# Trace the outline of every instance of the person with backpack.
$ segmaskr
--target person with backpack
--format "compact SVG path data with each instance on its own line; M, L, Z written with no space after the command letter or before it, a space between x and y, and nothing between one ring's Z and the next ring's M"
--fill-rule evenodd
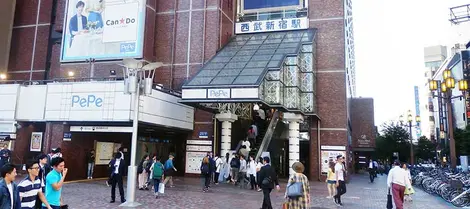
M233 157L230 163L231 171L231 181L236 184L238 179L239 172L240 166L240 161L238 156L235 152L233 156Z
M161 161L160 157L154 157L155 161L151 167L150 169L152 173L152 177L154 184L154 190L156 198L158 199L159 193L159 186L162 181L163 178L164 180L164 167L162 163L159 161Z
M207 156L203 158L200 169L201 171L201 177L204 178L204 183L203 192L207 192L209 187L211 175L210 165L209 156L208 158Z

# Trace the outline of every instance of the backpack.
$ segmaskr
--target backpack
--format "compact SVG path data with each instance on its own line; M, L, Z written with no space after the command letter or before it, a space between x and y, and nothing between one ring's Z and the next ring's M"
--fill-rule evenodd
M209 174L210 172L209 165L207 164L202 164L201 167L201 173L204 174Z
M157 162L157 163L154 164L153 171L153 179L161 179L161 176L162 178L164 172L163 167L163 165L162 164Z
M237 167L237 164L235 158L233 158L230 163L230 165L233 169L233 167Z

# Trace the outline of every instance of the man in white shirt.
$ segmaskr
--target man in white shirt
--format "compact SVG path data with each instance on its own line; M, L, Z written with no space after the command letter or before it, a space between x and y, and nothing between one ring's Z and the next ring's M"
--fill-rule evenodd
M343 206L342 202L341 201L341 196L346 193L346 186L344 177L345 169L343 165L343 163L344 159L342 155L338 155L336 164L334 168L335 169L336 181L337 193L334 197L334 201L337 206Z
M403 206L405 189L409 189L411 188L411 184L408 177L408 174L404 169L400 168L400 164L398 161L394 161L394 166L390 171L388 175L387 183L388 189L391 189L392 191L394 202L397 209L403 209Z
M241 185L241 186L245 186L246 185L245 182L247 170L247 163L245 159L245 156L241 155L240 156L240 165L239 176L238 174L239 179L238 180Z
M375 176L376 178L376 171L377 167L376 162L371 159L370 158L368 170L369 172L370 182L373 183L374 181Z

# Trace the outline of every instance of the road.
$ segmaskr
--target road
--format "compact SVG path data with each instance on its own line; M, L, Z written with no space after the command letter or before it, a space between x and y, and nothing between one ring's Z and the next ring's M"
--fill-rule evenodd
M137 190L137 202L144 204L137 208L147 209L154 208L171 209L198 209L203 208L226 209L255 209L260 208L262 200L262 193L236 187L232 185L222 184L217 186L213 185L209 192L205 193L201 192L201 180L197 178L177 178L175 182L175 188L166 188L166 195L156 200L150 191L141 191ZM110 188L105 185L104 180L93 180L84 182L70 183L66 184L63 189L63 197L65 202L73 209L81 209L85 208L96 209L119 208L119 196L117 193L116 203L110 204ZM372 184L368 182L368 177L364 175L357 175L352 177L351 183L347 184L347 193L343 196L344 209L375 209L386 208L386 198L387 194L386 183L386 176L381 176ZM405 204L405 209L439 209L454 208L453 206L445 202L439 198L428 194L416 188L417 193L413 196L414 202ZM318 209L337 208L331 199L326 199L327 193L326 185L321 182L311 182L312 209ZM283 195L284 191L272 193L272 199L274 208L280 208L283 201ZM285 189L285 182L280 186Z

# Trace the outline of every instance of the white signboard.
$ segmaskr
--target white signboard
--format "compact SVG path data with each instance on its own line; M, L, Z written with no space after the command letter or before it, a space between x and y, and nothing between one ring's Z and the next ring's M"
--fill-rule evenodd
M208 152L212 151L212 146L205 146L191 145L187 145L187 151L193 151Z
M203 158L207 156L207 153L203 152L188 152L190 151L186 152L186 170L185 168L186 173L195 174L199 174L201 173L200 169L201 163Z
M291 30L296 30L305 29L309 28L309 21L307 17L300 18L284 19L274 20L258 21L244 22L236 23L236 34L252 33L265 32L284 31Z
M344 146L325 146L327 145L323 146L322 144L321 149L322 150L344 150L342 151L346 150L346 147Z
M217 99L229 99L230 97L230 89L208 89L208 98Z
M325 175L328 173L329 163L331 161L336 162L336 157L339 155L345 156L346 152L344 151L326 150L321 150L321 173Z
M126 127L108 126L71 126L70 129L71 132L97 132L116 133L132 133L132 127Z
M187 140L187 144L202 145L212 145L212 141L206 140Z
M145 0L139 0L113 1L108 0L104 1L98 0L68 0L66 11L62 45L61 61L65 62L84 61L91 58L98 60L110 60L126 58L142 58L143 48L145 16Z
M137 21L139 20L138 16L139 10L139 2L133 2L135 3L119 4L113 5L106 7L105 22L106 27L104 27L103 34L103 43L116 42L133 41L137 40L137 36L138 26Z

